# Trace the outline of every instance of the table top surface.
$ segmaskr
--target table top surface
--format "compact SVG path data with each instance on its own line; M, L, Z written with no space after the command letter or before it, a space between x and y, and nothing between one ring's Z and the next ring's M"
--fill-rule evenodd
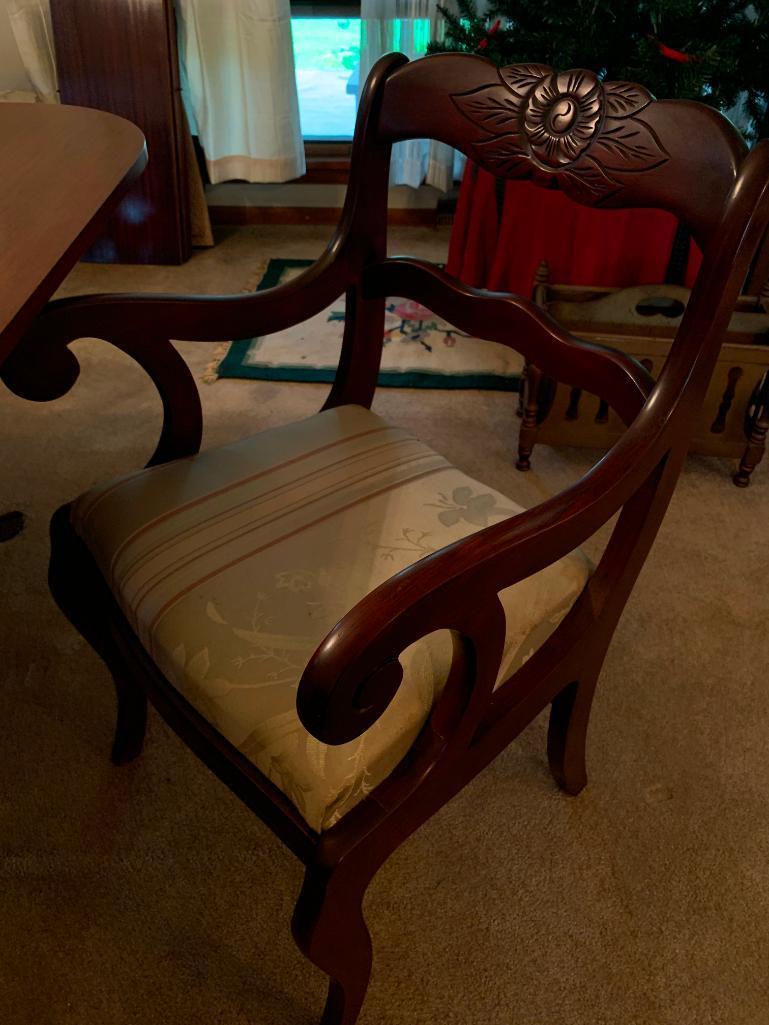
M132 123L103 111L69 106L38 104L0 104L0 363L7 357L41 308L91 242L129 184L137 178L147 162L143 133Z

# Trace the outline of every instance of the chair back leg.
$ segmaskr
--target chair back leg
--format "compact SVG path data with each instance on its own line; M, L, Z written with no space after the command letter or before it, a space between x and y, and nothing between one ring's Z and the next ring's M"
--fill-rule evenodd
M581 680L573 681L558 694L552 703L549 720L547 742L548 759L552 775L560 788L570 795L578 795L587 784L586 754L586 740L591 708L598 678L598 672Z

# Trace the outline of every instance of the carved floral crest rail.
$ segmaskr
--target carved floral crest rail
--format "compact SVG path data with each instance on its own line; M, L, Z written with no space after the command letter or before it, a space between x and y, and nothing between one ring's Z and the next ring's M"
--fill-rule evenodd
M652 128L637 116L654 98L641 86L626 82L602 83L592 71L576 69L560 73L545 65L530 64L499 68L499 83L451 96L458 110L485 133L471 145L476 162L498 175L513 178L532 177L544 184L557 174L560 186L575 199L595 205L623 189L622 175L655 169L670 158Z

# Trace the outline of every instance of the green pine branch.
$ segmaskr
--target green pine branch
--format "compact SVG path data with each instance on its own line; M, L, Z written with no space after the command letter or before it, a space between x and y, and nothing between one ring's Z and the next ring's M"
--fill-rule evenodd
M484 9L474 0L457 0L456 12L439 6L445 25L444 39L430 43L428 53L456 51L482 54L499 65L532 62L546 63L559 69L584 66L605 79L640 82L659 97L698 99L726 111L741 99L759 134L769 131L769 0L756 0L747 8L744 0L618 0L602 4L594 0L488 0ZM498 18L500 29L489 37L488 28ZM689 62L675 59L676 53L689 56ZM673 51L673 56L664 56L661 45Z

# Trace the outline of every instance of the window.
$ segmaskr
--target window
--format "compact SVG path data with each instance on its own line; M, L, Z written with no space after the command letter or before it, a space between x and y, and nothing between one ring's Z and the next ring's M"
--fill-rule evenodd
M353 135L360 79L360 59L364 24L360 17L360 6L343 6L330 0L292 0L292 30L300 114L303 137L310 142L350 141ZM430 20L426 19L393 19L381 40L387 50L402 50L407 53L420 54L425 52L430 38Z
M347 16L330 8L320 9L295 4L292 15L292 30L300 113L303 137L308 141L348 141L352 138L357 108L360 57L361 21L357 11L352 11L353 16Z

